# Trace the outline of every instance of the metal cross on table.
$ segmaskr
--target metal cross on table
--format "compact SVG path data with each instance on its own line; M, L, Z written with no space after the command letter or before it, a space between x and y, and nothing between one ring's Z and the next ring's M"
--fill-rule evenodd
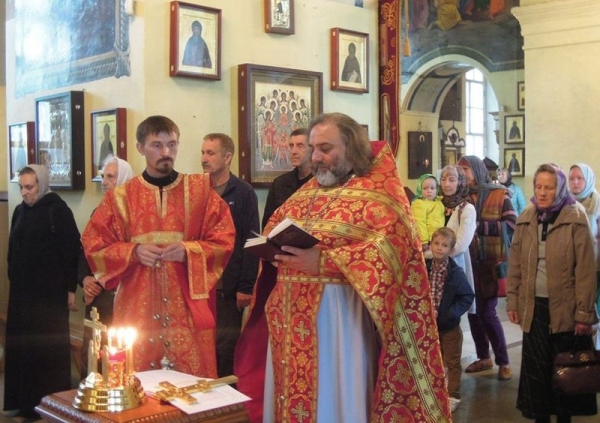
M173 399L181 399L189 405L197 403L197 399L189 394L200 392L207 392L217 385L237 383L238 378L232 375L212 380L199 380L194 384L184 387L179 388L167 381L160 382L158 385L163 389L155 393L156 397L163 401L169 401Z
M100 354L102 333L107 331L106 325L102 324L99 319L100 316L96 307L92 307L90 314L91 319L84 319L84 326L90 327L92 330L92 338L90 341L88 352L88 374L93 372L95 373L98 371L97 366L97 361Z

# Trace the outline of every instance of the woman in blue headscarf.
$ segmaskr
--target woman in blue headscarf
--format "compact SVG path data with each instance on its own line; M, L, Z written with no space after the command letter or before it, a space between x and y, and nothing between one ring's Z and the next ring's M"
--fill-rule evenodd
M545 164L539 167L534 176L534 196L532 200L534 207L527 207L518 219L509 258L507 301L507 310L510 321L521 326L523 331L522 358L517 405L524 417L540 422L550 422L550 415L558 415L557 423L569 423L573 415L595 415L597 411L595 394L569 395L552 388L553 358L557 353L575 350L592 349L592 324L598 323L595 307L596 283L596 267L594 259L593 242L586 215L568 190L565 174L555 165Z
M502 168L497 171L498 177L498 181L507 188L510 192L511 198L511 202L515 211L518 217L522 213L527 204L521 188L512 180L512 175L510 171L506 168Z
M594 244L597 269L597 288L596 307L600 313L600 196L595 187L596 180L594 173L590 167L583 163L578 163L571 166L569 174L569 189L571 193L580 204L585 208L588 219L594 240ZM600 336L597 332L596 337L596 349L600 350Z

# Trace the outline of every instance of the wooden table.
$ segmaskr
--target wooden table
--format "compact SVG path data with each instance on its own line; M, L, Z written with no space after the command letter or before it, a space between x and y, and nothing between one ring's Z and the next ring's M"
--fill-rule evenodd
M240 423L249 421L247 413L243 405L239 404L195 414L187 414L175 407L161 402L153 398L146 396L146 404L127 411L110 413L106 412L86 412L75 408L72 404L76 394L76 389L57 393L44 397L36 409L42 418L50 422L106 423L148 423L159 422L163 423L170 422L186 423L191 422L228 423Z

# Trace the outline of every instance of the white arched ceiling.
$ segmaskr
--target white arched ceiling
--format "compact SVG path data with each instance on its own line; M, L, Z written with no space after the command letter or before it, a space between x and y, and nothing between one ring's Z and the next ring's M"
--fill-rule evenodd
M407 83L402 86L402 96L401 101L402 111L408 111L430 113L438 114L444 99L448 91L456 80L463 74L474 68L481 70L485 77L489 80L490 73L488 69L485 65L488 61L480 62L468 56L454 54L432 58L428 61L422 63L416 71L412 73Z

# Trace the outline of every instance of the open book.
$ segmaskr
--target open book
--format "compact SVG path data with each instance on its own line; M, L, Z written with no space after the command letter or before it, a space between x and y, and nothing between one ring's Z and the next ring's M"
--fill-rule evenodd
M161 383L167 382L175 387L174 394L174 398L167 401L172 405L178 408L187 414L191 414L204 413L209 411L213 411L212 415L232 413L242 407L236 405L244 402L250 400L250 398L226 384L218 385L206 392L198 392L192 391L191 396L196 399L196 403L190 403L180 397L185 388L198 382L201 378L172 370L153 370L136 373L136 377L139 379L146 394L157 399L157 393L166 389L160 386ZM180 388L178 392L176 388Z
M281 222L271 231L267 237L263 236L252 238L247 240L244 247L253 254L267 261L271 262L275 261L274 254L289 254L281 250L281 246L290 246L303 249L310 248L319 243L320 241L295 223L292 219L286 218Z

